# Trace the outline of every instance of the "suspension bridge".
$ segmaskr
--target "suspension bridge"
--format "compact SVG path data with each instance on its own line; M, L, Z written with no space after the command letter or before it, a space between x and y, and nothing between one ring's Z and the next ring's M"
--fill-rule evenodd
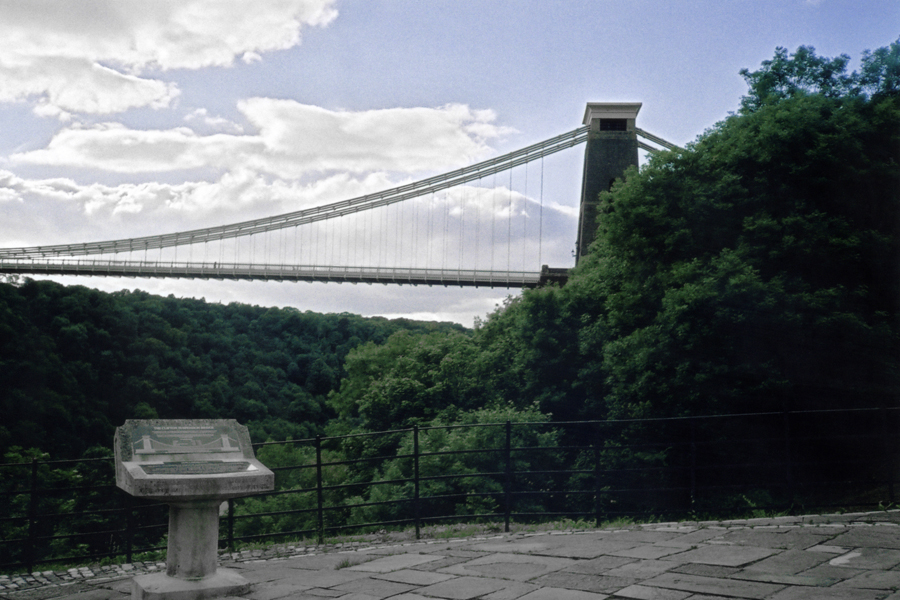
M0 249L0 274L54 275L334 282L517 288L530 287L565 278L566 269L542 266L544 158L586 142L585 163L576 259L586 252L595 228L597 195L630 165L638 163L637 149L653 152L678 147L634 126L640 103L590 103L587 107L583 126L513 152L432 177L379 192L269 217L187 231L121 239ZM513 171L524 170L520 191L513 188Z

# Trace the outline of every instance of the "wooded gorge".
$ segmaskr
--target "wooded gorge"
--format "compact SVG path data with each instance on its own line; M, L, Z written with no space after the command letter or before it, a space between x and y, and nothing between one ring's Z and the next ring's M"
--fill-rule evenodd
M140 291L109 294L79 286L65 287L52 282L25 281L21 286L0 283L0 411L0 449L12 459L24 449L46 453L55 459L80 457L87 449L98 446L109 451L114 428L130 418L234 418L248 425L255 440L307 437L321 430L331 416L324 398L338 386L346 354L363 342L382 343L399 330L418 333L462 330L460 326L348 315L324 315L294 310L231 304L226 306L198 300L157 297Z
M803 46L792 55L781 49L757 71L742 71L749 87L739 109L681 151L657 153L603 195L597 241L563 287L550 286L511 297L472 331L457 326L209 303L126 291L111 294L39 281L0 285L0 448L9 462L29 452L45 452L56 458L77 457L93 446L109 447L114 427L128 418L228 417L247 423L256 442L488 419L567 420L693 415L823 407L897 406L900 380L900 44L864 54L859 72L847 73L849 57L823 58Z

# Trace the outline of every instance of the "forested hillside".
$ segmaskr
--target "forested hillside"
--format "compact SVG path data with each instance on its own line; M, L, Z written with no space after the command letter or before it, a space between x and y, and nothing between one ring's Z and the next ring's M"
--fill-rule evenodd
M396 332L462 331L458 325L358 317L350 314L330 315L238 304L220 305L200 300L165 298L138 291L109 294L79 286L65 287L55 283L27 280L20 286L0 283L0 455L14 446L39 449L56 459L78 457L91 446L111 447L114 428L129 418L235 418L249 426L254 440L301 438L317 434L332 415L323 400L339 383L346 353L364 342L382 343Z

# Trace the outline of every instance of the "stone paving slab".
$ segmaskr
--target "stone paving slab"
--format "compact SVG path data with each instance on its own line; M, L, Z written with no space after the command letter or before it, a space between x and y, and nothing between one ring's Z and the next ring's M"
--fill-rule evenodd
M577 591L555 588L543 588L520 597L520 600L604 600L608 596L589 592Z
M453 575L419 571L408 569L403 569L398 571L372 576L376 579L382 579L395 582L421 586L432 585L450 579L455 579Z
M620 577L605 575L596 575L569 573L555 573L536 578L532 582L543 587L554 587L599 593L611 594L619 590L639 582L639 578L629 577Z
M372 578L367 578L350 581L330 588L335 591L343 592L348 595L353 593L369 595L375 598L387 598L419 589L419 586Z
M485 596L483 600L519 600L531 593L543 589L536 585L530 583L516 582L509 581L503 589L492 592Z
M760 548L748 546L709 545L668 557L667 559L682 563L686 562L731 567L741 567L762 560L778 552L768 548Z
M845 600L900 600L900 511L888 511L847 515L827 515L720 522L648 524L617 529L501 534L467 539L435 540L377 545L357 543L327 549L299 545L221 554L221 565L238 571L252 583L251 591L239 600L479 600ZM128 600L133 575L160 571L160 563L131 564L0 576L0 600L48 600L56 598L79 600Z
M472 600L506 588L507 582L497 579L465 576L419 589L417 592L427 597L440 598L451 600Z
M674 573L665 573L644 582L643 585L661 588L699 593L760 600L771 597L777 592L785 588L781 585L743 581L727 578L723 579Z
M669 590L639 585L633 585L617 592L615 598L626 598L636 600L684 600L692 596L697 597L690 592L686 592L674 590Z
M838 589L848 588L896 590L900 589L900 572L896 571L888 571L870 570L861 573L841 582L837 583L834 587Z
M627 558L642 559L659 559L671 555L687 551L691 549L692 545L675 545L665 546L653 544L642 545L624 550L609 552L609 555Z
M610 576L634 578L644 580L672 569L672 563L664 560L641 560L636 562L632 562L606 571L604 574Z
M831 566L835 566L865 569L889 569L900 564L900 550L866 547L862 547L845 554L832 559L828 562Z
M828 564L824 564L802 572L809 576L826 578L841 581L848 579L865 572L864 570L845 567L834 567Z
M793 587L782 591L766 600L884 600L886 595L882 592L878 592L869 590L851 589L837 590L829 589Z
M455 575L464 575L483 576L520 581L527 581L546 573L559 570L577 563L576 560L553 557L498 553L485 556L443 569L440 572Z
M436 555L410 554L398 554L391 556L377 559L373 561L364 563L349 567L345 570L352 571L360 571L382 573L386 573L419 565L441 559L441 557Z
M717 578L729 578L742 570L738 568L718 566L695 563L686 563L673 568L668 572L696 575Z
M785 575L794 575L818 566L830 560L831 555L805 550L786 550L755 563L746 568L746 572L760 572Z
M849 547L873 547L900 550L900 532L894 528L879 526L848 528L846 531L841 533L832 540L832 544Z

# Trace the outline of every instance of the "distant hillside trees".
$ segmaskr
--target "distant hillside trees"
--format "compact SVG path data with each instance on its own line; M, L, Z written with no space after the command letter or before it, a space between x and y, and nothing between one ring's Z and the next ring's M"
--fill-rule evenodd
M0 283L0 455L14 446L40 449L55 458L74 458L93 446L110 447L114 428L129 418L235 418L249 425L254 441L314 436L333 415L323 400L342 380L344 357L355 347L366 342L384 343L395 331L463 331L461 326L336 314L330 315L238 304L220 305L200 300L165 298L138 291L105 293L83 287L27 280L20 286Z

